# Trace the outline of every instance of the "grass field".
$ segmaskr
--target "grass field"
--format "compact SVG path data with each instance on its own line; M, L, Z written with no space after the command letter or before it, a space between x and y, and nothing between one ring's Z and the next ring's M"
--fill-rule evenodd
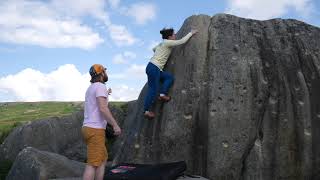
M0 145L4 139L11 131L15 127L27 122L41 119L51 117L59 117L71 114L78 110L82 108L82 102L20 102L15 103L0 103Z

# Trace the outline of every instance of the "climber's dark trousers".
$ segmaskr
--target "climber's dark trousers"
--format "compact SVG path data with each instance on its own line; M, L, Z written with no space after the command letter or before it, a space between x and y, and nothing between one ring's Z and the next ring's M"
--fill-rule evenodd
M148 89L146 97L144 103L144 111L149 111L152 104L155 100L158 94L158 91L160 87L160 93L165 94L167 95L168 91L171 86L173 82L173 77L170 73L162 71L155 65L154 64L149 62L146 68L146 73L148 77ZM160 81L162 82L162 86L160 85Z

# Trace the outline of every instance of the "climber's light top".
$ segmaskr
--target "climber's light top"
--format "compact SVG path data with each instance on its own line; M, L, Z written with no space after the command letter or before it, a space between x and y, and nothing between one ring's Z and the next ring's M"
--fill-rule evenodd
M189 33L181 39L179 40L171 40L165 39L155 47L152 49L155 51L154 55L151 59L151 62L154 64L162 71L165 65L172 50L172 47L177 46L183 44L189 40L191 38L192 34L191 32Z

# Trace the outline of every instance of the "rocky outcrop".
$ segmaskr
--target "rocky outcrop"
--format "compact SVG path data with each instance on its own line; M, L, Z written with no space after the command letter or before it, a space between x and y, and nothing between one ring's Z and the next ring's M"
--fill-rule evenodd
M68 177L81 177L85 167L85 164L76 161L70 160L63 156L45 151L41 151L31 147L27 147L20 152L17 157L6 179L7 180L41 180L57 178Z
M146 92L146 86L142 91L136 105L124 122L124 135L116 141L119 148L114 162L156 163L186 160L188 167L188 172L201 175L210 179L252 179L259 180L282 179L294 180L307 179L320 179L320 97L320 29L296 20L273 19L266 21L260 21L240 18L224 14L219 14L212 17L203 15L193 16L187 19L178 33L178 37L182 37L192 28L198 29L199 33L186 44L175 48L167 64L166 70L172 73L176 80L170 91L173 100L165 104L157 102L153 108L158 117L151 121L143 118L143 103Z
M29 123L21 126L14 129L0 146L0 154L2 159L8 160L13 162L21 150L28 146L36 148L40 150L47 151L63 155L71 159L80 161L84 162L86 155L85 145L81 137L81 128L83 120L83 110L70 116L59 118L58 117L35 121Z

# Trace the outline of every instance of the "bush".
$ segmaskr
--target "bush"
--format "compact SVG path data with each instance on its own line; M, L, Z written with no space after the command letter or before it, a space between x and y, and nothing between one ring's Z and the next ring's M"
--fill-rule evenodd
M0 144L2 144L7 136L11 133L13 129L23 124L24 123L18 122L16 122L11 125L2 126L0 129Z
M0 144L2 144L7 136L9 135L13 128L12 127L12 126L4 128L0 131Z

